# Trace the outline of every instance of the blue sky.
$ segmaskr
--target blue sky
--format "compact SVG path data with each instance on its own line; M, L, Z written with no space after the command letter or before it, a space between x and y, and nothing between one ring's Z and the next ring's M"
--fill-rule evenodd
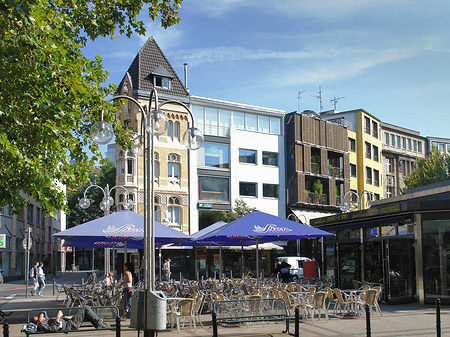
M345 96L336 104L339 111L362 108L386 122L420 131L422 135L449 137L450 70L450 3L445 0L390 0L296 0L271 1L267 0L184 0L180 12L181 21L179 25L165 30L148 20L146 37L133 36L130 40L122 36L117 40L101 39L89 44L86 49L86 56L101 55L104 66L110 73L110 83L118 84L148 36L153 35L179 75L183 80L183 63L188 63L188 84L191 94L213 98L292 111L298 108L298 92L302 91L300 102L300 111L307 109L319 111L319 100L314 97L322 86L325 110L334 108L329 99Z

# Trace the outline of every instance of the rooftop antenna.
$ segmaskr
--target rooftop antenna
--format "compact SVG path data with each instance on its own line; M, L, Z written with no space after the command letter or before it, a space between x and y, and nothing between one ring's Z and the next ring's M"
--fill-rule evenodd
M298 94L298 98L297 96L298 100L298 107L297 112L300 112L300 102L301 94L306 92L304 91L299 91Z
M344 96L340 97L333 96L335 97L329 101L332 103L333 103L334 109L335 110L336 110L337 102L340 100L345 98Z
M323 111L323 106L324 108L323 101L327 98L322 98L322 93L321 86L319 86L318 96L317 94L317 96L313 95L311 96L316 98L319 99L320 107L320 113L324 112Z

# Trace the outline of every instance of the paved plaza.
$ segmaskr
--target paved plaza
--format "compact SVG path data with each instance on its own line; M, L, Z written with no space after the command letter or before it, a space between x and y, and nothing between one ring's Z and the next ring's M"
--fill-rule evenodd
M375 314L372 318L372 336L388 337L407 336L436 336L436 329L435 310L434 306L423 306L416 304L406 304L402 305L381 305L383 316L378 320ZM25 286L23 280L0 285L0 309L6 312L13 311L12 315L7 319L10 324L10 336L21 336L20 330L26 319L26 314L30 309L62 306L62 295L57 302L53 293L52 280L48 279L49 284L44 290L44 297L29 296L25 298ZM300 322L300 336L304 337L315 336L365 336L366 323L364 318L342 318L331 315L328 324L324 318L312 324L311 320ZM224 327L219 325L219 336L287 336L282 333L284 323L269 323L264 326L260 323L252 323L248 329L246 325ZM196 333L191 326L185 326L178 335L177 329L159 332L158 336L195 336L208 337L212 336L211 314L201 316L204 327L198 327ZM450 336L450 306L443 306L441 310L442 336ZM56 281L70 283L78 281L87 274L80 272L57 276ZM137 332L129 328L129 321L124 321L122 336L138 336ZM92 336L115 336L114 332L88 332ZM292 321L291 332L295 329Z

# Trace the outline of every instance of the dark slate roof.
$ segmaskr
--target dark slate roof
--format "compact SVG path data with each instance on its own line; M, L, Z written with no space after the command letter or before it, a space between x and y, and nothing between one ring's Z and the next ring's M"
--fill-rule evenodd
M189 94L177 74L152 36L151 36L138 53L127 71L132 79L132 85L133 91L142 91L149 92L153 87L151 75L158 75L171 78L171 89L157 88L158 92L166 95L175 96L187 97ZM121 89L126 76L124 76L117 89L116 93L121 92Z

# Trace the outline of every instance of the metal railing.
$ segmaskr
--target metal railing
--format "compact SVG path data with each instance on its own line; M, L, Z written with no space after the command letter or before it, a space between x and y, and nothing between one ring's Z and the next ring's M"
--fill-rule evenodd
M329 167L328 171L328 175L331 176L339 178L343 178L344 176L343 172L343 168L337 167Z
M320 165L316 163L311 163L311 172L315 174L320 174Z
M308 203L318 204L327 205L328 203L328 198L326 194L317 194L313 192L306 192L305 195L305 202Z

